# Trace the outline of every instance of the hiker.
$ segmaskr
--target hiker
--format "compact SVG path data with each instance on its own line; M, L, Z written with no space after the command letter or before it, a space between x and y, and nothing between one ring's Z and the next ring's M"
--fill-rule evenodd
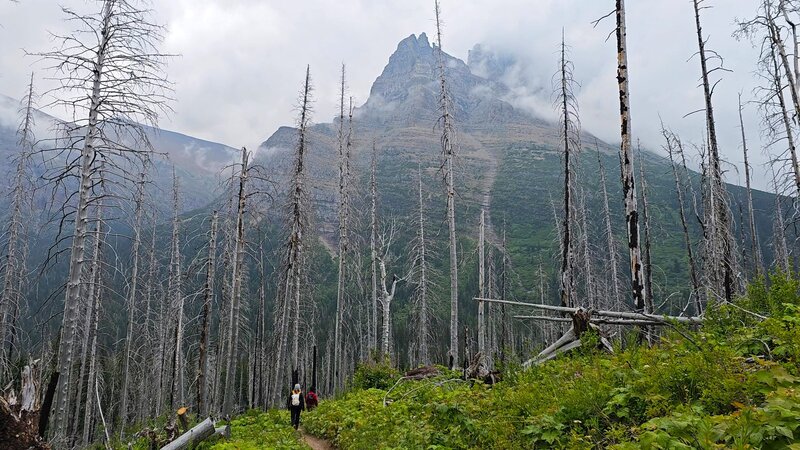
M291 423L295 429L298 429L301 411L305 410L305 400L299 384L295 384L293 389L287 399L287 409L289 409L291 413Z
M313 410L314 408L318 406L318 397L316 393L316 390L314 386L312 386L306 396L305 404L309 412Z

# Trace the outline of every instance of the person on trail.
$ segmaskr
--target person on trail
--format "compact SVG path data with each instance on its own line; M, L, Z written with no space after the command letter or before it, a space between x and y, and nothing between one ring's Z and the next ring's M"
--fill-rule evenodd
M308 411L312 411L314 408L318 406L318 397L316 393L316 390L314 386L312 386L306 396L306 402L305 400L306 406Z
M287 409L289 409L291 413L291 423L294 428L298 429L301 411L305 410L305 401L304 396L300 388L300 384L295 384L293 389L287 399Z

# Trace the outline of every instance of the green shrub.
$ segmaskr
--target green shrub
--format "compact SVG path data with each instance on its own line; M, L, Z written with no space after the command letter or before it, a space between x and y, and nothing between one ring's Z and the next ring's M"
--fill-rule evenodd
M352 389L389 389L401 376L399 372L391 366L390 361L383 361L378 363L371 362L357 366L353 376Z

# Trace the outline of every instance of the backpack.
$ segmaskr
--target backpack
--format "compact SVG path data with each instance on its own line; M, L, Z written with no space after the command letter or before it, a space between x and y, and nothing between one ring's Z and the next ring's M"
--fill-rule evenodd
M309 392L307 395L307 401L312 402L316 402L318 398L316 394L313 392Z
M300 393L292 393L291 396L291 405L294 406L300 406Z

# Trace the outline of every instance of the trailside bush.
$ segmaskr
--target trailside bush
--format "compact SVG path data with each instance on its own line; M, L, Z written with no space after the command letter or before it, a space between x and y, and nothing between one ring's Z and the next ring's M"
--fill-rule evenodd
M381 389L389 389L401 376L399 372L391 366L390 361L382 361L377 363L371 362L362 364L357 367L353 376L352 389L368 389L372 388Z

